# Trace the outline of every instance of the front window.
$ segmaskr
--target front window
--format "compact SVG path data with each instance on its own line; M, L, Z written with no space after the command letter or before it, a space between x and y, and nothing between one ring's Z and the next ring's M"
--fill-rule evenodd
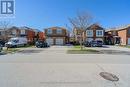
M97 30L96 33L97 38L98 37L102 37L104 35L103 30Z
M93 30L87 30L86 32L86 36L89 37L93 37Z
M16 35L16 30L12 30L12 34L15 35Z
M48 29L47 32L47 34L52 34L52 30L50 29Z
M57 29L57 34L62 34L62 29Z
M19 41L20 40L10 39L9 42L11 42L18 43Z
M128 33L130 36L130 30L129 28Z
M22 35L25 34L25 30L22 30L20 31Z

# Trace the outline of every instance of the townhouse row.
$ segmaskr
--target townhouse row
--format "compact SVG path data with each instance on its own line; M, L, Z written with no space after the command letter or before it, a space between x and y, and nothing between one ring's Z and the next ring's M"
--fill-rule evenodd
M29 44L33 44L36 40L45 40L45 34L42 32L36 29L34 29L27 27L23 26L25 27L18 27L14 26L6 29L0 29L0 40L2 40L6 42L7 41L11 38L18 37L23 37L27 38Z

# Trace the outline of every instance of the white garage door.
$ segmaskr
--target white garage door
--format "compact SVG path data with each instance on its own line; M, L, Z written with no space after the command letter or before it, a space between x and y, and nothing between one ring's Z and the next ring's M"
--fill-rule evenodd
M53 39L52 38L48 38L47 40L46 38L46 42L50 45L53 45L54 43Z
M97 38L94 40L98 40L103 41L103 39L101 38Z
M56 39L56 45L63 45L63 39Z
M128 38L128 45L130 45L130 38Z
M93 39L94 38L86 38L86 41L91 42Z

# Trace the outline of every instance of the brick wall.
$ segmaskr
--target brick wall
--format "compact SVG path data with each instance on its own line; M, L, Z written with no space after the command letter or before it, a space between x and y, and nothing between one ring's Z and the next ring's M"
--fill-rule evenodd
M121 37L121 45L127 45L127 30L125 29L121 30L118 31L118 36Z

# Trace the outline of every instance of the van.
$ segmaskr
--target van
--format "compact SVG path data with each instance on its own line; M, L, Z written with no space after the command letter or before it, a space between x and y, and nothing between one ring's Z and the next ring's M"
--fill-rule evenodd
M12 38L4 45L7 47L15 47L26 46L28 42L27 39L28 38L20 37L15 37L17 38Z

